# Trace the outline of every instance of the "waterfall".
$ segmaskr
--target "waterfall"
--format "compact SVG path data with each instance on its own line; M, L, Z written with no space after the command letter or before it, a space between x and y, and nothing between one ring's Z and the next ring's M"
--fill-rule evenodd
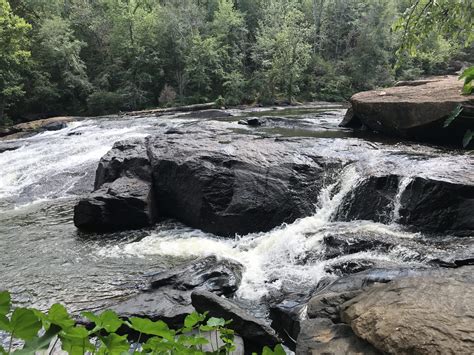
M403 177L399 182L397 193L395 196L393 203L393 209L392 216L391 220L394 224L398 222L400 218L401 200L402 195L406 189L407 187L413 179L412 177Z

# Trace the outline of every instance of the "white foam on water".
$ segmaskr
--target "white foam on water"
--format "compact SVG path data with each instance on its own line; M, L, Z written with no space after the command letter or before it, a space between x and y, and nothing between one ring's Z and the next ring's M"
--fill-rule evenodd
M399 182L397 193L394 199L393 208L392 219L392 223L396 223L398 222L400 218L401 200L402 195L405 191L408 185L413 181L413 177L403 177Z
M319 262L304 264L303 259L308 253L321 249L321 240L330 232L331 218L346 194L351 191L354 186L359 180L359 176L354 166L349 166L342 173L339 181L325 187L320 194L319 207L313 216L300 219L289 225L284 225L269 232L251 234L233 239L219 238L199 231L187 230L174 233L169 230L154 233L140 241L112 247L103 248L99 250L99 255L110 257L122 257L127 256L144 257L155 255L185 258L193 258L214 255L220 258L233 259L243 264L245 268L241 285L238 291L238 296L248 299L258 299L265 295L273 288L279 289L283 283L299 285L314 284L326 274L324 270L325 263Z
M0 154L0 199L8 198L17 200L17 204L21 205L36 201L42 201L63 196L74 187L75 183L84 177L86 171L95 171L95 166L101 157L108 152L116 141L126 138L142 137L146 136L143 125L116 128L98 125L94 120L68 123L68 127L60 131L44 132L32 137L16 141L24 144L21 148ZM78 135L68 136L72 131Z

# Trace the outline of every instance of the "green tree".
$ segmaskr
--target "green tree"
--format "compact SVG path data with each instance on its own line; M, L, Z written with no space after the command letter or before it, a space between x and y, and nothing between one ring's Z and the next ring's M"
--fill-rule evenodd
M0 126L4 121L4 116L5 108L14 100L24 95L22 74L23 68L31 54L29 50L29 40L27 36L31 26L23 19L13 14L9 2L5 0L0 0Z
M259 65L259 71L260 77L266 84L273 99L278 91L285 94L289 102L292 102L299 90L299 85L302 81L302 75L306 68L309 62L311 53L310 35L312 31L312 26L306 21L303 13L294 6L292 2L282 4L278 3L272 3L268 9L268 16L261 22L254 50L254 59ZM278 19L283 14L279 21Z

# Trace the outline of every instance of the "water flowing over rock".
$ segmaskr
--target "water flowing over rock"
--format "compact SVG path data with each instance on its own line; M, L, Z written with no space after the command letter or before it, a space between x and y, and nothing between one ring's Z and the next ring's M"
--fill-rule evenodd
M417 177L410 180L404 187L402 177L391 175L370 177L360 182L351 193L347 195L337 211L335 219L344 221L357 220L371 220L383 223L388 223L394 220L401 224L411 226L418 230L438 233L443 232L469 236L473 234L474 228L474 184L455 184L439 180ZM399 215L394 217L395 212Z
M428 140L438 142L455 142L460 143L466 130L474 128L471 116L474 111L474 99L472 95L465 96L461 95L462 81L455 76L445 76L417 82L413 82L409 85L403 83L399 86L380 90L367 91L356 94L350 99L352 110L341 124L346 127L354 127L360 123L372 130L394 136L420 140ZM458 105L462 105L465 110L459 116L448 128L444 128L444 122Z

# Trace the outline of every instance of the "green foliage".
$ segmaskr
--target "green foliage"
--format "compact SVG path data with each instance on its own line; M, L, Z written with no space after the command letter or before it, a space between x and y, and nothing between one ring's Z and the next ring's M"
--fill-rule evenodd
M11 306L11 300L9 292L0 292L0 330L10 335L10 343L7 351L0 346L0 354L10 354L13 350L12 346L15 339L20 339L24 341L21 349L16 349L13 353L21 355L31 355L55 346L58 341L63 351L71 355L96 354L108 355L129 353L172 354L183 354L202 355L206 354L225 355L235 350L233 330L226 328L230 321L213 317L208 318L207 314L191 313L184 319L184 327L178 330L170 329L167 324L162 321L154 321L144 318L133 317L125 321L121 319L111 309L98 314L83 311L82 316L92 322L93 326L90 330L81 325L77 325L62 305L54 304L46 314L35 309L19 308L14 309L10 316ZM273 350L267 347L263 348L263 354L283 355L285 352L280 344ZM139 334L138 340L134 342L129 339L127 333L123 334L126 328ZM209 340L203 334L208 332L216 335L216 343L211 344ZM221 345L217 345L217 336Z
M459 78L464 79L463 94L467 95L471 95L474 91L474 87L473 83L474 79L474 66L472 66L464 70L464 71Z
M0 0L0 126L3 122L5 108L18 98L24 95L24 91L22 79L22 66L26 64L31 54L28 49L29 43L28 33L31 27L24 19L14 14L11 9L9 2L6 0Z
M16 120L29 113L56 114L103 114L149 107L214 101L221 95L228 106L255 102L272 103L285 97L286 101L321 99L334 101L348 99L354 92L389 85L397 79L414 79L420 76L445 73L452 58L470 59L474 53L472 48L463 49L464 45L472 42L472 0L449 0L243 0L175 1L125 0L30 0L12 1L0 0L0 117L6 123L6 114ZM399 47L399 65L394 71L395 49ZM397 31L391 31L391 24L398 18ZM428 25L434 25L436 30L428 31ZM435 21L441 14L443 21Z

